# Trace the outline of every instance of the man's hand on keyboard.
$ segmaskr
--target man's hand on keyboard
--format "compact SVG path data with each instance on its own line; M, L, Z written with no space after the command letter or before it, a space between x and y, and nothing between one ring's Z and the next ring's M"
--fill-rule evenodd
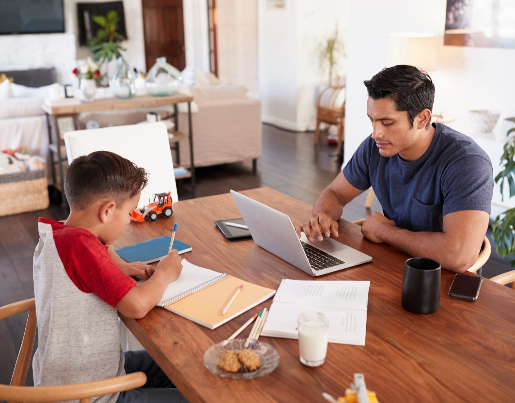
M305 233L307 238L312 242L315 240L315 236L319 241L323 241L323 234L327 237L333 236L338 237L338 223L330 218L327 214L323 213L319 213L317 214L313 214L310 220L301 225L299 225L296 229L297 234L300 239L301 231Z

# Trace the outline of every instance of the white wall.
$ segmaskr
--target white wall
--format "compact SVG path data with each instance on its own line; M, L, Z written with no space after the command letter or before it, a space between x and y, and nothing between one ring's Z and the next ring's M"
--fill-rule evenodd
M320 43L334 31L337 21L340 32L345 33L348 25L348 0L321 0L314 2L309 0L287 1L286 10L266 10L266 1L262 0L259 3L258 33L259 59L258 67L259 93L262 103L262 120L290 130L300 131L313 130L315 125L315 110L318 85L325 83L326 78L318 68L318 58Z
M258 0L217 0L217 39L218 61L218 74L221 81L227 83L241 84L249 88L249 96L258 97Z
M386 58L386 47L389 33L402 32L434 33L442 37L444 30L446 0L391 0L384 2L377 0L350 1L349 13L351 17L348 34L347 93L345 139L345 164L349 160L358 146L372 131L366 112L367 93L363 81L370 78L384 67ZM466 120L468 111L474 109L483 109L496 110L502 113L498 128L505 117L515 116L515 76L512 69L515 64L515 49L472 48L468 47L448 47L441 45L439 53L438 69L430 73L436 88L434 112L439 113L443 111L447 117L456 117L460 120ZM489 153L496 173L498 163L498 149L502 147L502 142L486 141L481 140L480 145ZM494 191L494 202L501 204L498 187ZM449 126L470 127L461 123L450 123Z

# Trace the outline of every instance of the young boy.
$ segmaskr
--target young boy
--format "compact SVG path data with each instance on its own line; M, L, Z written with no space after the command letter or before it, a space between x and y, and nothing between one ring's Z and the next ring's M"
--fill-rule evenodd
M34 385L40 386L74 384L110 378L141 370L147 373L147 384L142 388L92 399L96 402L186 401L145 351L122 353L119 340L118 311L128 317L141 318L158 303L167 285L178 278L182 269L181 259L175 250L160 261L155 271L150 267L141 263L129 264L118 257L112 248L108 247L121 233L130 220L129 215L137 206L141 191L147 184L147 172L113 152L99 151L77 158L70 164L65 183L65 192L71 211L65 224L46 218L39 218L40 239L34 255L34 283L38 325L38 346L33 359ZM129 276L140 275L147 281L139 284Z

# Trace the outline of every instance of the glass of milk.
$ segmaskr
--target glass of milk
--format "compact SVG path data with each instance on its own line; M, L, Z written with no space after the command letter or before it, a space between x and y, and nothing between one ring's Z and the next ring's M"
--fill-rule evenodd
M328 318L321 313L317 312L307 312L299 315L298 322L298 333L300 360L304 365L314 367L324 364L327 350L329 321Z

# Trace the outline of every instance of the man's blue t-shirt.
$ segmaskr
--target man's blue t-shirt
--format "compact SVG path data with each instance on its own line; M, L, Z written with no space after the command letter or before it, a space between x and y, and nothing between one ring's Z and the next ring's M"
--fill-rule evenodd
M365 190L372 186L381 205L385 216L394 221L397 227L413 231L422 231L441 232L443 228L443 215L464 210L481 210L490 213L494 182L491 162L487 154L469 137L453 130L442 124L434 123L435 133L430 145L424 154L415 161L405 161L398 155L390 157L382 157L373 139L369 137L361 144L343 171L344 176L351 185L360 190Z

